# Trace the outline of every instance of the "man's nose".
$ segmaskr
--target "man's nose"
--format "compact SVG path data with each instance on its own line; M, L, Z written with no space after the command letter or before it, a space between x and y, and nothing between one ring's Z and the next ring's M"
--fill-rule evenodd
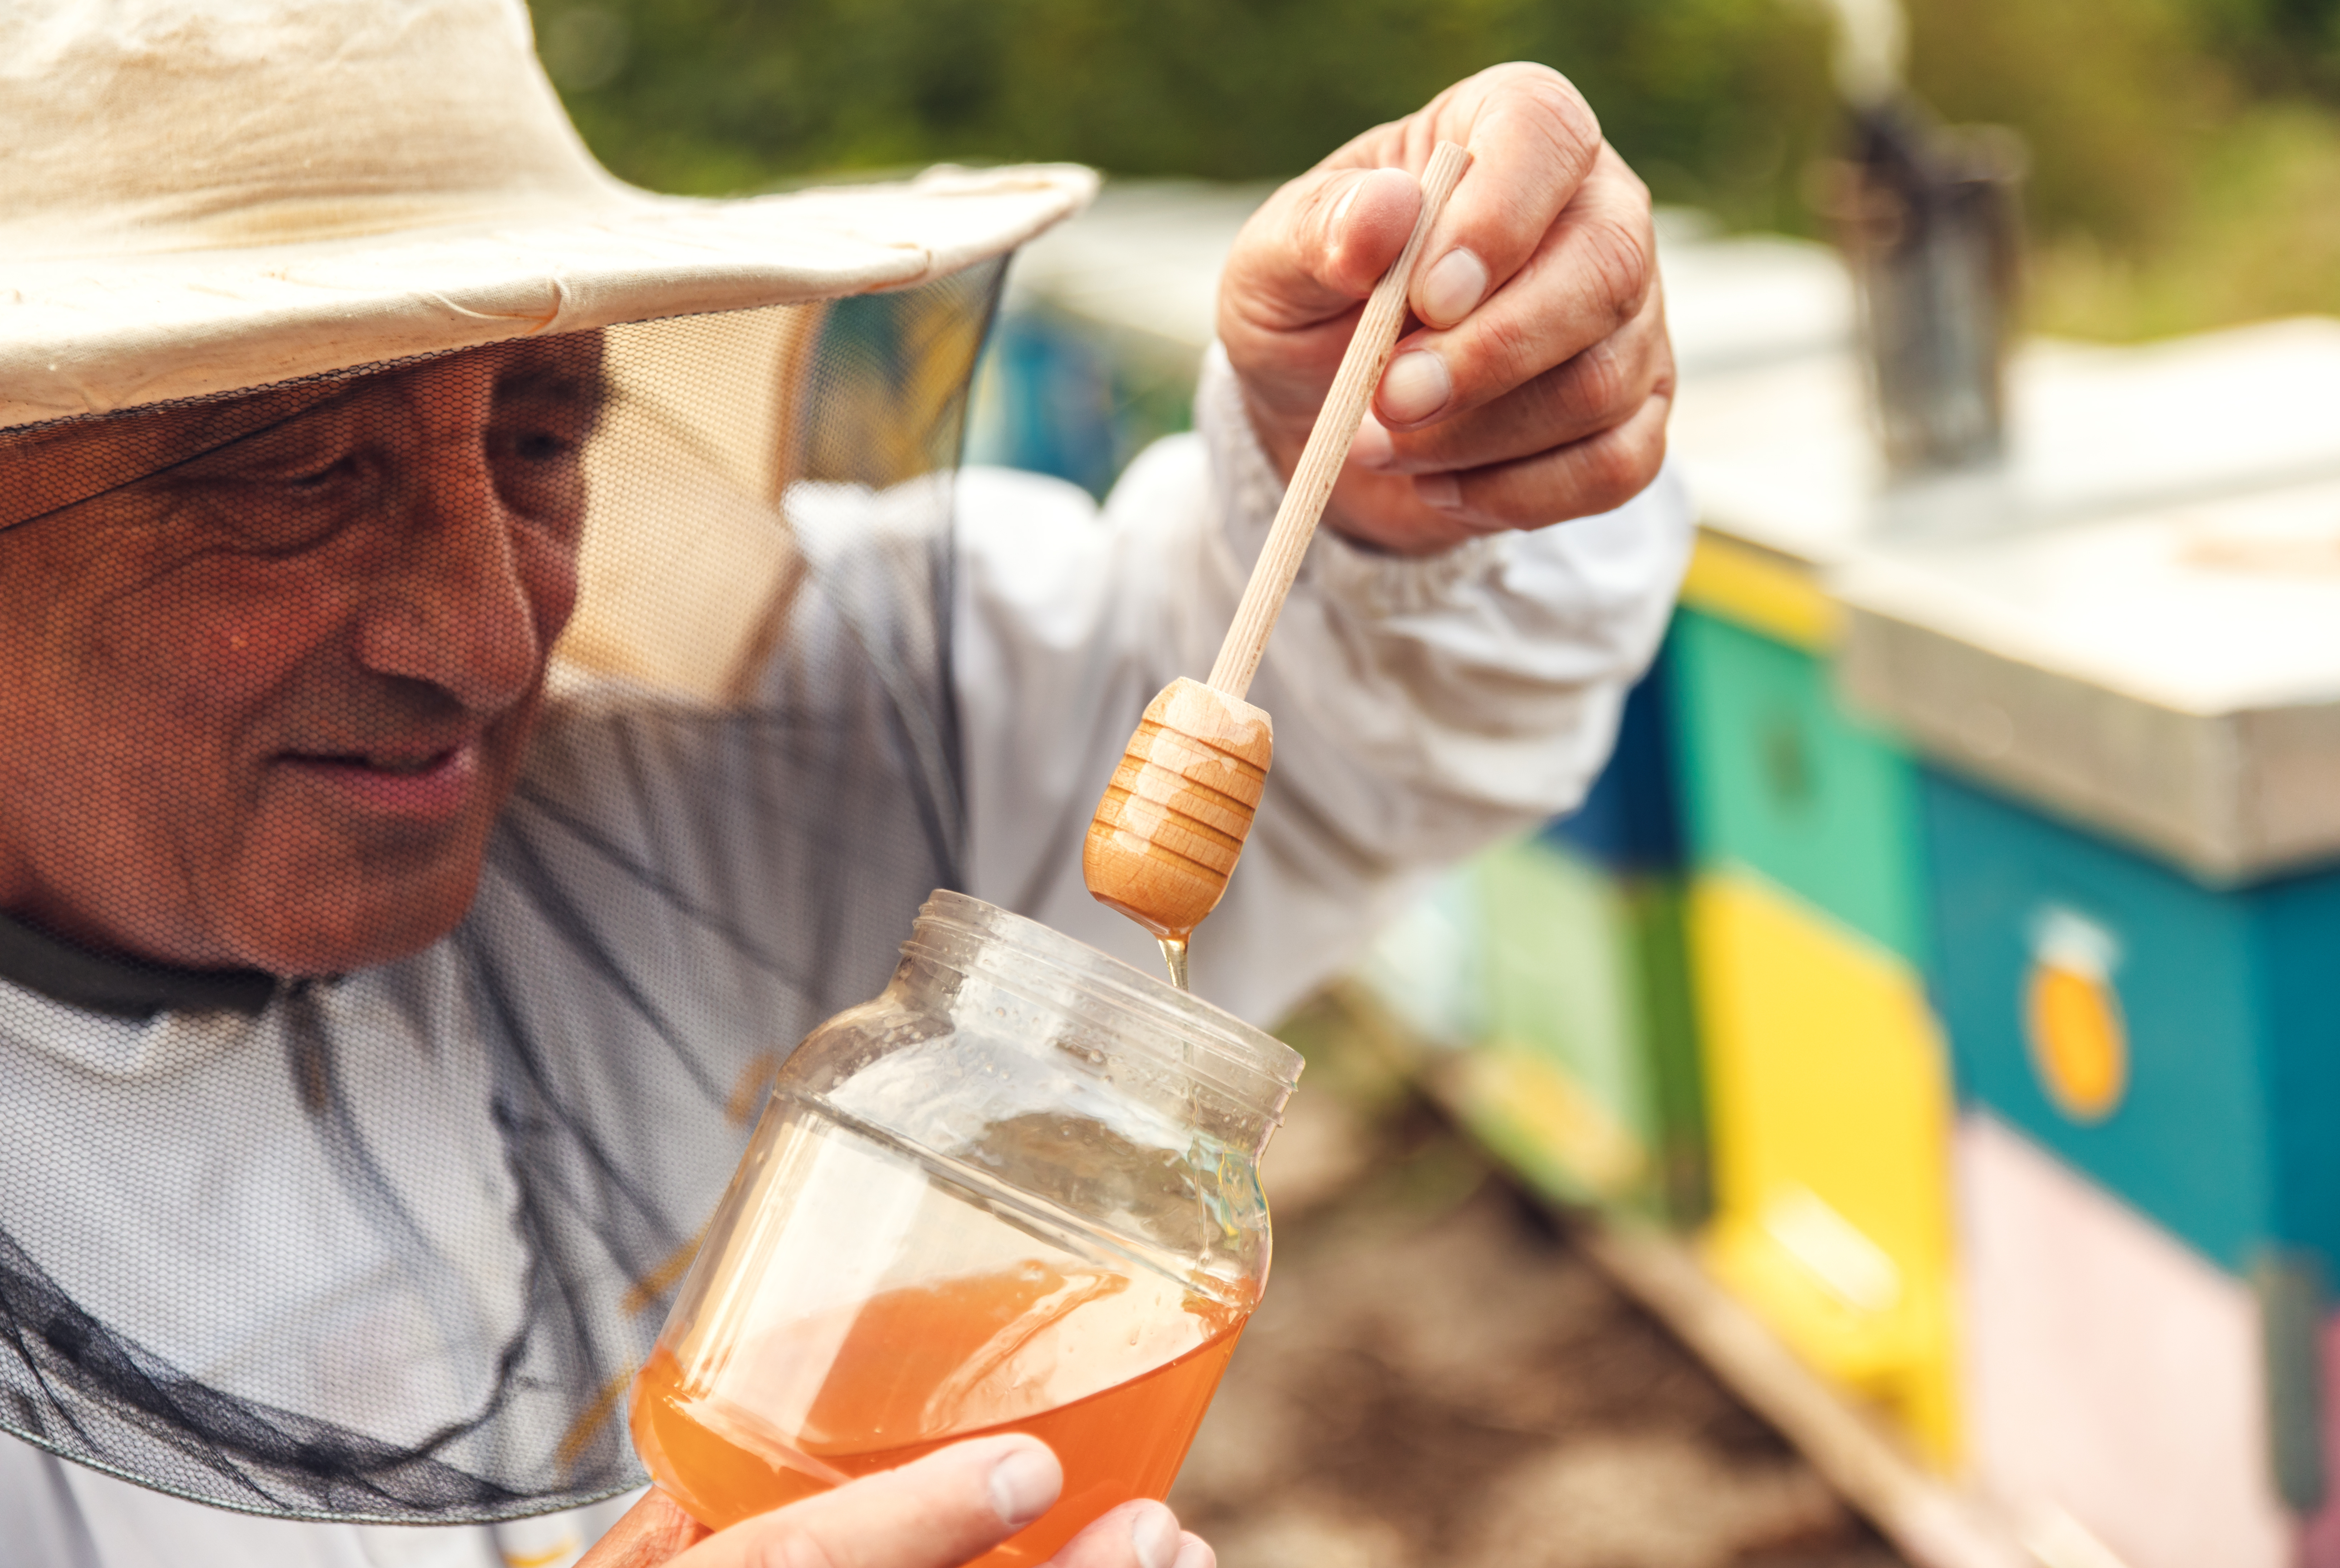
M514 522L498 494L483 452L476 442L439 444L410 468L400 496L403 510L388 569L377 578L378 589L361 625L358 657L367 670L440 686L474 714L496 714L525 697L539 680L545 650Z

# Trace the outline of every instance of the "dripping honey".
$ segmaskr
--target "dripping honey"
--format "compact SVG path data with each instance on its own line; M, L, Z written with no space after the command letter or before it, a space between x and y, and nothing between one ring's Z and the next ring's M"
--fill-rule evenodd
M1158 937L1158 944L1174 986L1183 991L1190 990L1188 959L1188 941L1186 934Z
M854 1477L905 1464L949 1443L1014 1431L1046 1441L1064 1466L1065 1483L1058 1503L1042 1518L977 1562L983 1568L1043 1563L1088 1523L1124 1501L1165 1495L1234 1349L1248 1311L1190 1295L1185 1304L1195 1344L1167 1360L1064 1404L1001 1419L986 1419L986 1373L1031 1342L1058 1329L1072 1309L1127 1282L1102 1275L1085 1292L1066 1292L1064 1276L1053 1270L1030 1268L881 1293L860 1305L798 1432L784 1437L707 1402L663 1345L637 1378L630 1414L635 1446L659 1485L703 1523L719 1529ZM1034 1305L1050 1293L1072 1307L1036 1321Z

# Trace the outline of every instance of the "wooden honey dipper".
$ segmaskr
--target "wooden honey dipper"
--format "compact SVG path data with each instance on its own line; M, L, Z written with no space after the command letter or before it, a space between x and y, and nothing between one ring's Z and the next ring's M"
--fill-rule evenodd
M1150 701L1095 812L1084 846L1084 875L1092 896L1138 922L1158 938L1175 985L1186 988L1186 939L1220 900L1247 837L1273 757L1272 724L1267 712L1244 700L1268 640L1398 336L1414 270L1433 226L1471 160L1462 146L1441 141L1422 177L1423 202L1412 235L1371 295L1318 416L1206 683L1179 677Z

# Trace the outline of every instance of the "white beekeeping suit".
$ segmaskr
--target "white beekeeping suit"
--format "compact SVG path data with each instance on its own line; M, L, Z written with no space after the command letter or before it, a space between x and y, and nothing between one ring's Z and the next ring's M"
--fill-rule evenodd
M560 1563L639 1482L621 1402L778 1058L818 1019L876 993L926 892L952 884L1140 961L1151 944L1081 888L1079 837L1142 703L1168 679L1206 668L1280 495L1222 357L1205 366L1195 432L1144 453L1102 510L1055 481L953 466L966 384L1008 251L1086 199L1091 177L1062 167L935 174L912 184L711 204L648 197L592 165L536 69L521 13L488 0L43 2L0 18L0 556L145 505L161 528L212 516L243 541L189 558L223 599L285 574L373 512L312 517L340 466L276 483L284 449L331 440L404 483L397 431L441 429L476 382L491 436L554 383L570 453L560 497L578 590L465 909L423 944L377 963L193 970L94 950L26 918L0 918L0 1564ZM1319 540L1252 692L1278 727L1274 778L1226 901L1195 942L1198 988L1265 1022L1334 969L1419 878L1490 837L1572 805L1605 758L1623 690L1651 656L1688 545L1683 500L1668 481L1614 513L1410 561ZM371 570L392 602L445 565L421 547ZM129 771L196 787L202 760L159 749ZM141 628L199 664L212 625ZM503 468L466 506L519 508ZM68 785L89 758L64 749L34 759ZM270 640L268 597L233 635Z

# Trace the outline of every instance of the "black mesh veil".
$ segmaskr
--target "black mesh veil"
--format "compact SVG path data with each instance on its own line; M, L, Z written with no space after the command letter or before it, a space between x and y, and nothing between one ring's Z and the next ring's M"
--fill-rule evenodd
M10 679L51 684L22 699L0 842L28 865L0 952L0 1428L72 1460L203 1503L291 1518L453 1523L537 1514L639 1485L623 1401L781 1057L817 1021L879 990L923 896L959 882L964 826L950 674L951 485L970 373L1004 263L891 294L644 323L432 357L171 407L0 434L1 613Z

